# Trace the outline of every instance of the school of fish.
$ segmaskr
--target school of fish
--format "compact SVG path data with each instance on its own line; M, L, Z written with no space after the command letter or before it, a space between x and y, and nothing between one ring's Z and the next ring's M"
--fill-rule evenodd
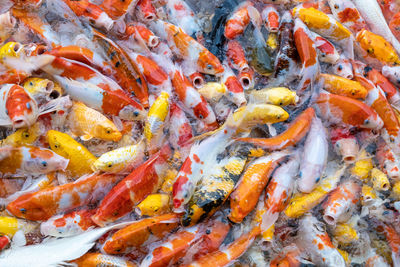
M159 266L206 267L241 266L251 267L352 266L400 267L400 3L396 0L229 0L204 1L183 0L0 0L0 267L45 267L50 266L109 267Z

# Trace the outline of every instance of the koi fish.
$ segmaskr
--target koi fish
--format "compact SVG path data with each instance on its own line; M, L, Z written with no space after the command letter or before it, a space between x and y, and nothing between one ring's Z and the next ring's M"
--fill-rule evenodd
M163 139L163 131L169 112L169 94L163 90L160 95L154 102L151 106L148 113L146 123L145 121L144 133L147 143L148 150L152 153L160 147Z
M311 256L312 262L321 265L325 265L323 264L345 267L346 264L343 258L337 249L333 245L331 240L328 234L324 229L322 223L318 221L315 217L310 214L306 214L300 221L301 234L296 242L300 249L301 248L305 251Z
M81 139L85 141L89 140L94 137L94 138L98 138L103 140L118 141L121 139L122 135L113 123L101 113L95 110L88 107L81 102L75 102L72 107L72 109L68 116L68 119L71 131L76 135L80 136Z
M193 11L185 1L181 0L174 0L170 1L167 1L166 5L168 17L171 22L180 27L184 30L184 32L191 36L195 36L200 34L201 28L195 15Z
M396 181L400 179L400 171L398 166L400 166L398 164L400 160L397 154L396 154L391 150L389 145L387 145L385 141L381 140L378 140L377 143L376 159L377 159L380 167L391 179L396 180Z
M274 32L272 33L278 32L279 27L279 23L280 19L279 14L275 7L272 5L266 5L262 12L262 17L266 27L269 32Z
M253 90L248 92L250 99L256 103L264 103L282 106L293 105L297 103L299 99L296 93L288 88L284 87L274 87L272 88L266 88L259 90Z
M266 210L262 217L260 228L264 231L269 229L275 223L278 218L279 214L284 210L289 202L293 189L293 183L294 179L298 172L299 168L298 156L293 156L288 162L284 164L277 168L272 177L266 189L266 193L264 201L265 208Z
M247 26L250 22L250 16L249 16L247 8L251 3L247 1L246 1L239 5L238 5L231 15L227 20L225 26L225 30L224 34L227 39L235 39L238 35L242 34Z
M93 163L92 169L97 170L113 173L126 172L130 172L144 162L145 152L145 144L144 140L140 140L137 144L129 146L121 147L103 154L97 159Z
M185 212L182 218L182 224L185 226L191 226L204 219L210 216L223 204L234 189L235 184L239 179L240 175L246 164L246 157L233 156L235 157L230 157L224 160L214 167L215 170L208 175L202 178L196 188L192 198L188 203L188 207Z
M139 247L153 241L150 241L155 238L160 239L178 227L179 217L177 214L169 213L136 221L114 233L111 237L106 240L102 247L102 251L106 252L108 254L122 254L128 252L134 248Z
M240 72L245 72L249 70L249 66L247 61L245 55L243 48L239 42L235 40L229 40L227 46L227 50L226 54L227 56L230 60L229 62L232 67Z
M58 213L64 212L75 208L84 206L91 202L93 203L102 199L122 177L112 174L94 174L78 180L74 182L40 190L41 191L26 194L19 197L7 205L7 210L12 214L17 217L23 218L35 221L41 221L46 220Z
M164 21L155 21L154 28L157 34L167 40L168 44L172 49L175 54L183 60L187 62L189 66L189 68L193 61L195 65L194 69L202 73L214 75L222 74L224 70L221 63L218 58L203 46L187 34L180 28L174 25Z
M352 79L353 77L353 69L349 59L342 54L341 54L339 59L336 64L332 65L331 68L332 71L334 75L340 76L347 79Z
M319 61L327 63L334 64L340 59L340 56L334 45L331 43L326 39L319 35L315 33L312 34L312 35L318 54Z
M286 147L293 146L305 137L309 130L311 126L311 121L315 116L315 112L313 108L308 108L293 121L289 126L286 131L274 137L268 138L241 138L235 139L238 141L250 143L261 147L265 149L274 150L285 149Z
M298 187L299 191L306 193L310 193L315 186L316 183L318 183L325 168L327 162L328 154L328 146L327 135L326 130L321 121L318 117L314 117L311 123L310 129L305 142L304 149L300 166L300 171L298 183Z
M0 162L0 172L3 177L11 176L30 175L36 175L45 174L59 170L65 170L69 162L70 161L48 149L30 146L20 146L16 147L4 146L0 148L1 153Z
M149 22L155 20L157 17L156 11L150 0L140 0L137 2L136 9L136 13L139 19L145 22Z
M67 171L73 176L80 176L86 174L91 173L91 165L95 162L96 158L88 149L81 144L74 140L72 137L65 133L60 132L53 130L49 130L47 133L47 140L52 150L61 156L69 160L68 165L66 167Z
M235 189L230 196L230 204L231 210L228 217L232 222L239 223L255 208L259 197L268 182L269 177L282 159L287 156L287 152L276 152L266 156L262 157L252 162L248 167L241 177Z
M116 20L120 18L120 17L124 17L128 12L130 10L135 7L138 1L136 0L117 1L113 0L105 0L98 6L107 13L111 18L111 19Z
M227 64L225 64L227 63L223 64L225 70L222 76L222 81L226 87L227 91L227 98L239 107L243 106L247 103L243 90L243 88L236 76Z
M61 237L67 237L81 234L91 228L93 228L96 226L90 218L94 214L94 210L82 209L83 210L76 211L54 216L46 221L41 223L40 228L40 232L44 235L48 236Z
M337 223L346 222L350 218L352 211L355 207L355 205L358 201L361 188L355 181L349 180L339 185L337 188L330 193L323 205L324 210L324 214L323 218L325 222L331 225L335 225Z
M144 40L146 45L150 48L156 48L160 43L159 37L157 36L150 30L145 26L145 25L137 23L139 24L130 24L126 25L125 34L125 35L130 36L131 36L135 39L140 39Z
M301 71L302 77L297 90L304 91L307 87L313 83L319 72L319 63L315 44L313 40L312 34L301 20L297 18L295 20L294 29L293 27L295 44L300 58L302 63L302 69Z
M0 146L8 146L6 145L13 146L32 145L39 137L41 133L41 128L39 124L40 123L36 123L31 126L32 127L26 128L21 128L17 130L13 133L9 135L4 139L0 140Z
M320 74L318 79L323 83L323 89L328 91L331 93L348 97L356 99L365 99L368 92L366 88L362 86L359 82L338 76L329 74Z
M353 134L352 135L348 129L337 128L330 131L330 136L333 147L334 145L334 150L338 155L342 157L343 161L347 163L352 163L356 161L356 158L359 152L359 146L356 138Z
M152 194L148 196L137 206L135 212L141 216L155 216L159 215L164 214L170 211L170 204L169 206L170 199L169 195L165 194Z
M367 29L367 25L365 21L356 7L351 1L341 0L329 0L328 3L334 17L347 28L352 31L353 34L357 34L361 29Z
M152 157L137 168L120 182L105 196L95 214L90 218L98 225L104 225L114 221L122 217L134 209L134 207L147 197L150 194L155 192L161 184L160 177L164 169L163 166L171 154L171 150L168 146L164 146L158 153L153 155Z
M98 6L86 0L73 1L69 0L63 0L71 9L78 17L84 17L97 27L103 28L107 31L110 31L113 25L114 21Z
M275 78L281 76L287 76L284 74L288 74L295 68L298 56L297 51L295 47L294 36L293 37L294 22L291 14L288 10L282 16L278 34L279 50L275 60L274 75Z
M308 8L297 7L292 10L293 16L302 20L309 29L326 38L330 39L340 45L343 49L346 54L350 59L354 59L353 42L354 38L351 32L343 25L332 17L329 16L323 12L316 9L312 7Z
M325 93L320 93L319 97L318 97L316 102L318 106L323 119L326 119L336 124L342 124L349 125L362 128L373 129L379 129L383 127L383 122L374 109L362 102L348 97Z
M43 104L48 101L59 98L63 93L63 91L61 87L54 84L54 82L50 80L41 78L36 78L30 77L32 78L25 79L23 85L23 86L27 92L31 94L31 96L35 99L38 104Z
M107 267L105 266L132 267L137 267L137 265L136 264L132 262L119 257L101 254L102 253L86 253L86 254L79 258L73 261L78 267L82 267L84 266L89 267L93 267L101 265Z
M389 42L393 47L397 53L400 53L400 44L391 31L389 27L386 22L381 10L377 2L370 0L365 1L355 0L353 2L362 16L365 20L373 33L378 35L385 39L385 42Z

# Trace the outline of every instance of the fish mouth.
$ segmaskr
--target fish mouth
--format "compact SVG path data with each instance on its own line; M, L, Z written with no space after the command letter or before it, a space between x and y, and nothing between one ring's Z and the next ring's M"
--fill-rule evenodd
M26 127L30 126L27 119L22 117L17 117L12 120L12 123L15 128L19 128Z

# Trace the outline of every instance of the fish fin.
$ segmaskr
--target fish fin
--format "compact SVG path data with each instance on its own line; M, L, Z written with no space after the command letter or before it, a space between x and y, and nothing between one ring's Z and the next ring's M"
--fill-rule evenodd
M277 135L276 129L271 125L273 124L268 123L267 125L270 135L273 137Z
M114 123L118 131L122 131L123 129L123 124L121 120L118 116L112 116L113 123Z
M0 126L10 126L12 125L12 121L8 118L0 118Z
M351 60L354 60L354 37L355 36L351 35L345 44L344 47L343 51L346 57L347 57Z
M272 213L272 214L268 211L262 215L262 218L260 228L262 232L264 232L268 230L277 220L279 216L279 212Z
M3 59L5 66L6 64L9 68L13 68L17 70L27 72L25 73L31 74L32 72L37 70L50 63L54 60L55 57L51 55L43 54L43 55L28 57L23 59L19 58L11 57L6 57Z
M62 109L67 107L71 107L72 105L72 103L68 95L60 98L51 100L45 104L39 107L39 115L45 114L48 113Z
M83 141L88 141L92 139L94 137L88 134L84 134L86 135L80 136L80 139Z
M262 19L260 14L258 10L253 6L252 5L248 5L247 7L248 13L252 23L256 28L260 30L261 28L262 23Z

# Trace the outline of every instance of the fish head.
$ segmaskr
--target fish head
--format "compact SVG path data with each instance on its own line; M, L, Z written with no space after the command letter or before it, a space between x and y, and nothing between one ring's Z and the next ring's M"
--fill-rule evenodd
M130 121L135 120L133 121L140 120L141 120L145 118L147 114L145 110L136 108L134 105L127 105L122 109L121 109L119 113L119 117L124 120L128 120Z
M67 134L54 130L49 130L47 133L47 140L50 146L51 150L52 150L59 155L63 156L64 157L68 157L68 153L66 149L70 144L74 141L72 137L71 137Z
M68 165L69 160L57 154L50 150L36 147L29 147L29 151L30 157L26 164L29 169L33 173L38 173L42 174L49 173L54 171L61 170L65 171Z
M224 69L221 63L217 57L207 50L205 50L201 52L200 51L197 66L198 67L200 72L212 75L218 75L223 73Z
M363 128L372 129L378 129L382 128L384 123L383 122L381 118L376 114L372 114L366 119L365 119L362 125Z
M117 173L123 170L125 166L123 162L119 162L112 158L114 155L114 157L118 157L118 155L110 154L107 153L98 158L93 164L93 167L92 167L94 171L98 171L98 170L111 173Z
M41 78L32 77L25 80L23 86L35 99L41 98L45 98L47 96L52 92L54 87L54 83L50 80L42 78Z
M37 102L34 99L24 88L18 85L13 85L9 88L6 100L6 104L5 102L7 113L12 122L12 123L15 128L28 127L35 123L39 114Z
M97 137L103 140L108 140L116 142L120 140L122 138L122 134L121 133L111 121L106 121L103 123L101 123L97 125L94 127L95 135Z
M47 211L41 204L34 201L34 197L35 193L28 193L19 197L15 200L11 202L7 205L7 210L12 214L17 217L23 218L36 221L41 220L46 220L52 216ZM54 207L49 207L50 210Z
M5 57L11 57L18 58L22 56L23 54L23 47L24 47L21 43L17 42L7 42L7 43L1 46L0 49L0 58L2 59Z
M34 123L31 127L18 129L15 133L11 135L14 142L17 145L31 144L35 142L38 138L40 135L40 128L38 123Z

